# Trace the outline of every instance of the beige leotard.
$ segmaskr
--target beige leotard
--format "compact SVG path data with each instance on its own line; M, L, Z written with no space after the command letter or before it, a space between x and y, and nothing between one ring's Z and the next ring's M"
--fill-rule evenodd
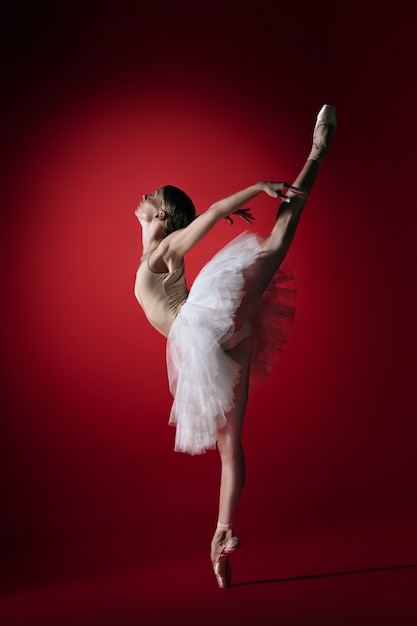
M148 320L160 333L167 337L170 329L182 305L186 300L188 296L188 291L185 280L184 263L182 262L179 268L171 272L163 273L159 273L152 271L149 265L150 254L143 256L136 274L135 286L134 289L135 295L145 314Z

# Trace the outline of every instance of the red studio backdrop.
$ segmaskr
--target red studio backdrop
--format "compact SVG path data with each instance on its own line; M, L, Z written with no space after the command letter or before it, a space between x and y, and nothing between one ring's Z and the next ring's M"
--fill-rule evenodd
M259 534L360 527L408 529L416 522L415 313L412 291L415 283L415 259L412 232L416 224L408 170L416 142L411 141L409 81L404 80L412 49L406 37L389 38L391 17L382 10L344 8L340 15L324 10L319 21L316 7L299 11L257 2L241 9L237 3L164 3L155 8L141 3L5 2L4 19L2 266L3 393L2 442L4 581L6 592L138 563L156 541L177 556L188 537L204 549L215 522L219 472L217 452L194 458L173 453L174 430L167 426L171 400L165 372L165 340L147 323L132 291L141 250L140 229L133 212L142 194L166 183L186 189L201 212L213 201L261 179L293 181L308 154L316 114L324 102L336 105L339 123L332 151L322 168L287 259L298 295L295 325L279 368L250 397L244 433L248 478L236 525L250 537ZM189 256L187 267L189 285L207 259L233 236L249 227L239 221L219 224ZM276 202L261 196L251 203L256 219L252 228L266 236L276 214ZM416 544L399 558L416 563ZM386 80L395 67L395 87Z

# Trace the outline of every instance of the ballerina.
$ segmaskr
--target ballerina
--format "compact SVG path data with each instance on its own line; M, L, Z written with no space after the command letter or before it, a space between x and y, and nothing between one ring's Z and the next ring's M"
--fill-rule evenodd
M317 117L310 154L292 186L286 182L261 181L214 203L209 209L197 216L193 202L185 192L171 185L166 185L143 197L135 212L142 228L143 251L135 282L135 294L148 320L167 340L167 366L170 389L174 399L169 422L176 427L175 450L197 455L217 447L222 462L217 526L211 542L211 561L219 587L223 588L231 586L230 555L241 546L233 530L233 523L245 480L245 463L241 437L249 390L252 385L270 374L274 366L274 358L286 342L294 315L294 290L283 285L290 279L283 262L293 240L299 220L323 160L329 150L336 126L335 108L324 104ZM246 205L262 192L279 201L279 209L270 234L264 239L255 234L245 232L234 239L206 264L188 291L185 275L184 256L221 220L236 214L251 225L254 217Z

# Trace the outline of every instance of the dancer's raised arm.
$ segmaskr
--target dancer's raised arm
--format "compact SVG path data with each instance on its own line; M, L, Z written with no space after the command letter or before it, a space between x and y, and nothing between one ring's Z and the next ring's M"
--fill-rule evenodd
M233 214L238 214L249 222L253 219L250 214L245 214L242 209L249 202L261 193L265 192L272 197L277 198L281 198L288 203L290 199L285 196L286 192L290 190L296 195L301 196L303 195L301 191L285 182L261 181L255 184L237 192L212 204L209 209L199 216L185 228L174 232L166 241L168 255L183 258L188 251L202 239L218 221L225 218L229 218Z

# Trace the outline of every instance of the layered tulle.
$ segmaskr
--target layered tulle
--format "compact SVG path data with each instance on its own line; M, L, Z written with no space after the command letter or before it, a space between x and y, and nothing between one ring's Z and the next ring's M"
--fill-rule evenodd
M234 406L234 391L239 378L239 366L221 347L234 333L234 319L244 294L244 270L255 262L262 240L256 235L244 232L226 246L204 267L195 280L188 296L171 328L167 342L167 366L170 390L174 398L169 423L176 426L175 450L192 454L200 454L215 447L217 430L226 424L227 414ZM261 382L271 373L289 335L294 318L295 290L285 285L292 278L282 266L265 291L251 322L254 338L254 348L251 369L251 385Z

